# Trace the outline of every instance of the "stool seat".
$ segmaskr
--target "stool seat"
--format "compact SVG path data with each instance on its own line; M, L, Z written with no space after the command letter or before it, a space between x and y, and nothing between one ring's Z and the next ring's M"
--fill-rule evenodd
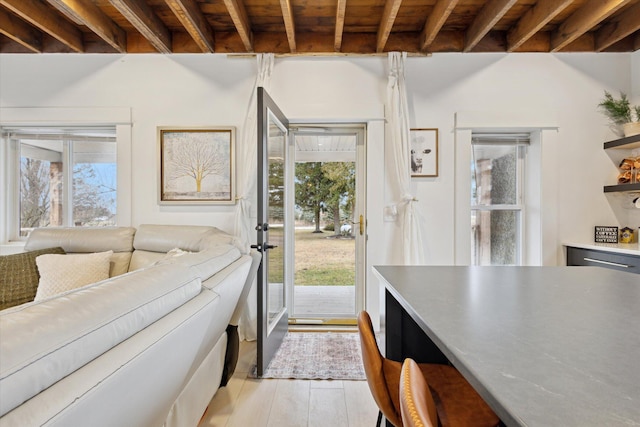
M498 425L500 421L496 415L460 373L452 366L433 364L417 364L423 376L427 382L437 409L437 413L441 426L461 426L490 427Z
M416 364L421 374L428 384L437 412L437 416L442 426L456 426L490 427L499 425L500 420L473 388L456 369L451 366L438 364L422 364ZM402 427L400 392L400 382L402 370L402 363L384 358L378 348L370 317L367 312L363 310L358 317L358 326L362 348L363 363L370 390L382 414L396 427Z

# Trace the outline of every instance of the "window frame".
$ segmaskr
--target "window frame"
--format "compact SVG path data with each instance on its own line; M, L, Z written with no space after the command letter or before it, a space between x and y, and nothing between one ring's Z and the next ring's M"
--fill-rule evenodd
M132 131L131 108L127 107L45 107L23 108L0 107L0 131L6 127L96 127L115 126L116 130L117 196L117 226L132 226L132 188L131 184L132 168ZM18 240L12 233L12 226L16 220L13 207L19 202L13 195L9 196L9 189L16 185L15 179L7 166L10 156L19 156L19 152L13 153L8 144L7 138L0 136L0 155L2 170L0 174L0 186L3 190L4 197L0 197L0 213L2 217L0 221L0 250L4 251L3 247L9 245L8 251L16 251L10 247L24 244L24 238Z
M531 138L527 154L526 189L527 222L525 229L526 242L524 246L526 251L523 255L523 265L532 266L556 266L565 264L565 255L559 236L558 214L557 210L558 198L559 161L560 155L559 148L562 135L557 112L553 109L537 110L533 111L513 105L510 109L488 110L463 110L455 112L454 121L454 170L451 175L452 183L454 216L451 222L453 229L453 265L470 266L470 229L469 225L470 175L469 164L472 132L530 132Z
M512 146L516 148L516 197L515 204L492 204L490 205L469 203L470 213L492 211L516 212L517 223L516 238L516 262L514 265L519 266L523 265L526 251L526 240L525 235L527 215L526 214L526 195L525 191L526 185L527 149L531 136L527 136L527 143L509 142L498 143L484 142L474 142L474 133L472 133L471 151L473 154L473 145L484 145L488 146L495 145ZM498 133L505 136L511 135L511 132ZM470 258L470 265L483 265L481 264L473 264L474 260ZM471 159L474 159L472 154ZM470 179L469 184L472 184Z
M115 126L84 126L80 127L47 127L46 129L55 132L51 134L30 133L29 127L5 129L8 134L7 143L12 154L6 165L11 177L8 191L12 200L14 201L9 229L9 240L14 241L26 240L26 236L21 236L22 229L21 222L21 166L23 157L31 157L35 159L49 161L58 161L63 164L62 185L62 227L75 227L74 208L77 200L74 191L74 172L76 164L88 162L82 160L84 153L80 154L76 150L77 146L87 141L108 143L116 142L115 135L116 131ZM80 134L84 131L93 131L113 129L113 136L103 137L87 137ZM31 145L30 141L41 138L41 141L57 146L50 149ZM28 146L34 156L24 156L24 145ZM93 157L105 159L104 155L99 154ZM47 158L56 156L60 159ZM116 222L117 220L117 204L116 206ZM48 152L55 153L47 156Z

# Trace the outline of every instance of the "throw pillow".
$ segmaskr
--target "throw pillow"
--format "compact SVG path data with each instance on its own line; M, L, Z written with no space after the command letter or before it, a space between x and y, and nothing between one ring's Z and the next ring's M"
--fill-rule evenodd
M36 264L36 257L46 254L63 254L66 252L60 247L55 247L20 253L10 255L0 256L0 310L19 305L32 301L35 297L38 284L40 278Z
M194 252L186 251L181 249L176 247L176 248L172 249L166 253L163 257L157 260L153 265L158 265L167 263L178 257L180 257L184 255L193 253Z
M40 275L40 280L35 298L35 302L58 294L109 278L109 273L110 261L113 251L107 251L98 253L82 254L52 255L42 255L36 258L36 261Z
M175 248L166 253L165 258L166 259L174 258L177 257L192 253L193 252L183 250L179 248Z

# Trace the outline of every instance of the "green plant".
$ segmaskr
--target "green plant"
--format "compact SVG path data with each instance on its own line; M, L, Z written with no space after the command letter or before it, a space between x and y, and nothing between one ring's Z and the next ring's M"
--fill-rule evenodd
M614 98L609 92L605 91L605 97L598 106L602 109L605 115L615 124L624 124L640 120L640 106L631 106L630 102L625 93L621 93L619 99Z

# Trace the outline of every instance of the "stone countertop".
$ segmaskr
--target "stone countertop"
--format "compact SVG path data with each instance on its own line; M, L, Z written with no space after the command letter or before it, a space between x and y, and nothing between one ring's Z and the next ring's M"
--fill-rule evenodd
M594 250L630 255L640 256L640 245L638 242L625 244L625 243L614 244L604 243L586 243L566 242L562 244L566 247L571 247Z
M490 405L508 426L617 426L640 425L640 283L636 275L595 267L475 267L377 266L375 270L390 293Z

